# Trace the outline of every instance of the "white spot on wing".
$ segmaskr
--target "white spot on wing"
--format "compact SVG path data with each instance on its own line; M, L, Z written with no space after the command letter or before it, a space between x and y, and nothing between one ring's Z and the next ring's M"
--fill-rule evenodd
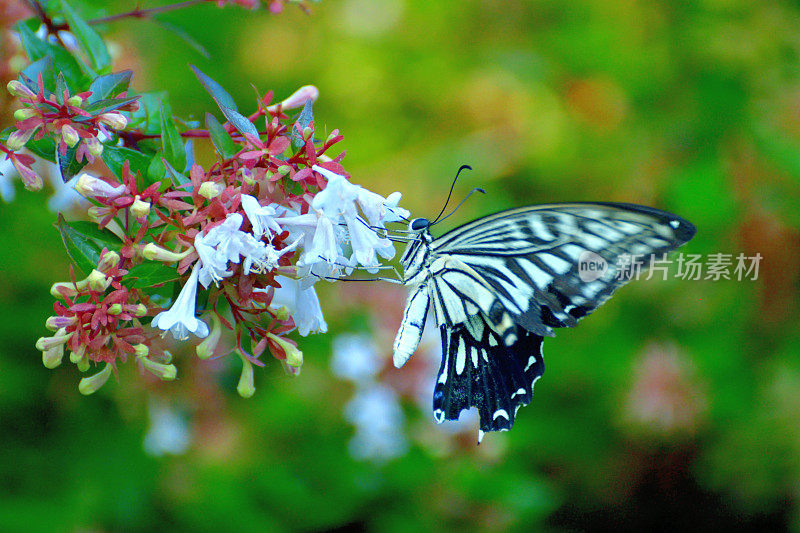
M495 411L493 415L493 420L495 420L500 417L502 416L503 417L507 419L505 420L510 420L509 416L506 410L504 409L500 409L496 411Z
M459 338L459 342L457 350L456 363L456 371L458 375L462 374L464 370L466 358L466 347L463 338Z
M671 220L669 223L669 224L672 228L676 229L680 227L680 222L677 220Z
M522 388L520 388L515 392L510 395L511 399L518 395L523 395L526 393L526 389Z

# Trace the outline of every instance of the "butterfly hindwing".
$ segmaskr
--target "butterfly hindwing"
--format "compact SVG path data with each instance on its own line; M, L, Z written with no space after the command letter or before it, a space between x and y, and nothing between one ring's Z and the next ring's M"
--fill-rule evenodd
M443 356L434 392L433 402L434 418L439 422L458 419L460 412L473 406L479 409L481 431L509 430L513 425L517 409L531 402L535 382L544 373L544 363L542 355L542 337L518 328L519 336L514 343L507 345L497 333L492 330L481 315L474 315L469 322L452 328L444 326L440 327L443 347Z

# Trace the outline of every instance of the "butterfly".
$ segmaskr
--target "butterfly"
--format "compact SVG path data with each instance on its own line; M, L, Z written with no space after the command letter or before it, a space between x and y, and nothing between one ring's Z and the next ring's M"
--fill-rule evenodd
M532 400L534 385L544 372L542 345L544 336L554 336L555 328L572 327L611 297L614 291L635 276L636 268L625 268L626 260L643 264L688 242L697 231L690 222L673 214L640 205L620 203L562 203L515 208L471 221L435 239L430 233L431 221L420 217L409 221L409 241L401 259L403 284L410 289L402 321L394 343L393 364L401 368L418 347L428 313L441 333L443 355L433 395L433 414L436 422L458 419L461 410L477 407L480 417L479 443L485 432L510 430L518 410Z

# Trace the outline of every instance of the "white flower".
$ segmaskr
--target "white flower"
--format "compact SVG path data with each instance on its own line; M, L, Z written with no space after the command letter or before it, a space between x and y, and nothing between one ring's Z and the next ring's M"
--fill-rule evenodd
M228 270L228 262L239 263L241 257L245 257L244 268L246 274L250 272L252 264L261 265L267 254L266 244L258 240L254 236L239 229L243 221L242 215L238 213L228 215L223 223L211 229L206 235L199 234L195 237L194 245L200 259L201 268L199 278L200 283L207 288L212 282L217 283L223 279L232 275L232 270Z
M376 232L366 224L366 223L361 217L357 216L356 217L346 218L346 222L350 238L350 242L353 252L353 257L357 262L365 267L370 272L376 272L379 265L376 253L387 259L394 257L395 249L393 243L387 238L380 238Z
M286 307L293 319L300 335L306 336L310 333L327 333L327 327L316 292L313 286L305 287L299 281L283 276L279 276L275 279L281 284L280 288L275 289L271 307L275 308ZM265 291L262 289L254 289L258 291Z
M363 334L343 334L337 336L333 342L331 366L335 375L356 382L364 383L374 378L382 365L371 337Z
M328 179L328 184L325 189L315 196L312 205L319 210L327 208L329 212L338 210L343 216L349 214L352 206L346 203L356 201L364 216L371 225L383 228L384 223L401 221L411 216L408 210L397 207L402 195L397 191L385 198L362 187L351 183L342 176L337 174L318 165L314 165L312 169L320 173ZM325 193L334 185L330 194Z
M151 323L152 327L171 332L174 338L178 340L188 339L188 333L192 333L201 338L206 337L209 331L207 325L201 320L195 317L195 304L200 266L198 262L193 269L189 278L181 290L177 298L169 310L163 311L154 317Z
M61 179L57 170L54 172L49 173L51 183L54 189L54 194L48 200L48 206L51 211L58 212L64 211L80 205L89 205L88 201L76 191L74 187L78 181L78 177L74 177L65 184Z
M320 277L334 277L349 266L355 266L343 255L342 244L347 237L347 231L321 211L306 214L291 216L278 219L282 227L289 231L289 239L300 242L304 251L297 263L300 277L305 280L307 276L316 276L312 279L308 279L309 285L314 283Z
M328 181L325 189L317 193L312 200L311 204L314 209L325 212L326 215L333 217L338 214L345 215L355 211L354 203L358 196L358 191L360 187L351 183L342 176L326 169L318 165L314 165L312 169L325 176Z
M15 190L13 182L13 178L16 177L17 173L12 161L3 157L0 161L0 197L5 202L10 202L14 200L15 196Z
M275 221L290 232L290 236L303 237L303 252L298 262L298 267L313 267L322 262L333 266L332 270L345 270L359 264L372 272L379 266L378 255L386 259L393 257L395 252L394 246L388 238L380 237L376 230L385 229L383 223L395 221L408 215L407 211L397 207L401 194L395 193L386 199L348 181L342 176L315 164L313 169L327 178L328 182L325 189L317 193L311 202L311 213L279 218ZM351 250L350 258L346 260L343 246L347 242ZM359 215L359 206L364 216Z
M267 233L268 230L275 234L279 234L283 231L280 226L275 220L277 216L277 204L272 204L265 206L261 206L256 198L250 195L241 195L241 204L253 228L253 233L255 237L259 238Z
M410 215L409 211L403 208L397 207L402 195L399 191L391 194L385 199L379 195L361 187L358 196L357 201L366 219L374 226L378 226L383 227L384 223L397 222L407 219Z
M404 418L396 392L383 384L373 383L363 387L359 388L356 395L345 407L345 416L356 428L356 433L349 444L350 452L356 459L363 459L375 461L384 461L402 455L407 451L408 443L403 431Z
M186 420L177 412L169 406L152 401L149 406L150 422L150 427L144 438L144 450L152 456L179 455L186 451L190 443L190 433Z

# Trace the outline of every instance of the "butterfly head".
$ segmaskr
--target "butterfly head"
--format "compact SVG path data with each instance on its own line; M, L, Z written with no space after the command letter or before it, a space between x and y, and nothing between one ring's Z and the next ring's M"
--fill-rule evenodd
M417 239L421 239L420 238L426 242L431 242L432 238L429 229L432 224L428 219L422 218L416 218L411 220L409 224L409 231L414 233L417 235Z

